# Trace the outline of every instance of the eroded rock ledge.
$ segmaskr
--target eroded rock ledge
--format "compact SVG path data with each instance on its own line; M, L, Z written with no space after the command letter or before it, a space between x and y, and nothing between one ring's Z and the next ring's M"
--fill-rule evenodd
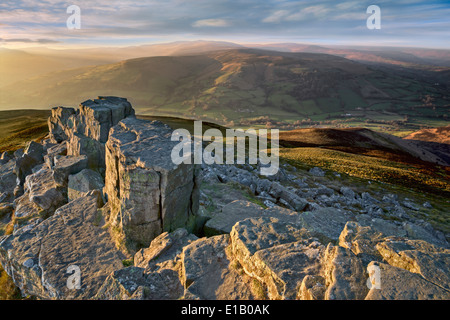
M421 207L411 199L400 199L397 195L360 192L347 185L323 185L329 173L317 168L304 172L285 164L276 176L265 179L258 176L258 166L214 165L210 166L174 165L169 157L172 149L171 129L161 122L136 119L130 103L125 98L101 97L81 103L79 109L59 107L53 109L49 122L50 136L40 144L31 141L25 149L2 155L0 161L0 223L8 223L8 234L0 237L0 262L24 296L30 295L40 299L344 299L450 299L450 254L448 237L414 215L422 210L431 210L428 202ZM81 285L79 289L67 285L74 266L80 269ZM368 270L379 270L378 278L369 277Z
M172 231L180 227L187 227L191 232L195 221L195 215L198 209L198 186L196 182L196 174L194 165L181 164L177 165L173 164L170 157L171 151L177 142L171 141L172 130L166 125L157 121L151 122L134 118L127 118L111 129L109 139L106 145L106 167L105 190L110 206L110 214L108 219L113 226L118 226L124 233L126 238L140 245L148 246L153 239L164 231Z

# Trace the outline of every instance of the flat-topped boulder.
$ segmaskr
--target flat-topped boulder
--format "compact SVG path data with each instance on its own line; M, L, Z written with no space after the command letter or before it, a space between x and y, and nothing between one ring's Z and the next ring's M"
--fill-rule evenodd
M121 121L111 129L109 138L106 144L106 161L105 190L111 209L110 223L118 226L128 239L138 244L148 246L153 239L164 231L172 231L181 227L188 229L193 220L198 207L198 192L195 180L195 166L186 164L175 165L171 159L171 151L178 142L171 141L172 128L158 121L146 121L130 117Z
M110 128L123 119L134 114L134 110L126 98L112 97L99 97L98 99L88 100L80 104L79 113L80 124L82 130L76 130L80 133L82 133L86 136L103 143L107 141Z
M48 121L51 142L56 143L67 141L67 155L77 156L85 154L88 158L88 163L90 168L104 167L104 145L108 138L110 128L117 124L121 120L130 116L134 116L135 112L130 103L124 98L108 96L82 102L77 111L73 108L57 107L52 109L52 114Z

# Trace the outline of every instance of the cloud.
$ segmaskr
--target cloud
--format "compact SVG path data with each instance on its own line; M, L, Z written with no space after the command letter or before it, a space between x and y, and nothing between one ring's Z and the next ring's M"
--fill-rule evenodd
M306 39L317 39L321 41L356 42L361 39L371 41L393 41L397 39L419 45L430 43L450 46L450 36L441 31L450 28L449 16L450 9L444 0L402 0L396 1L378 0L374 3L381 7L382 15L382 29L374 32L368 32L366 25L366 8L372 4L373 0L318 0L314 1L298 0L197 0L193 1L173 0L95 0L78 0L73 3L81 8L82 29L69 32L66 27L67 14L66 9L72 2L64 0L2 0L0 4L0 26L3 38L14 39L44 39L56 41L77 43L88 42L114 43L123 39L136 38L139 42L143 39L168 38L179 40L190 38L198 39L205 38L221 40L234 40L236 37L261 41L274 40L294 42ZM414 36L411 36L411 23L415 23Z
M269 23L279 23L286 18L286 17L289 13L289 11L285 10L278 10L274 12L267 17L262 20L262 22Z
M194 22L192 25L194 27L226 27L230 25L230 24L227 20L221 19L202 19L204 20L199 20Z
M332 8L328 6L322 5L316 5L314 6L307 7L303 9L302 9L298 12L290 15L286 17L287 22L288 21L299 21L304 20L321 19L325 18L329 15L328 14L332 12Z
M50 44L59 43L61 42L56 40L50 39L36 39L20 38L4 39L0 38L0 42L11 43L26 43L45 44Z

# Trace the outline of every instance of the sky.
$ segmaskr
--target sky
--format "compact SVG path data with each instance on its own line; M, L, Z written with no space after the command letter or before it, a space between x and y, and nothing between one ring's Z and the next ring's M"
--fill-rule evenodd
M285 42L348 45L404 46L450 49L450 1L428 1L406 0L391 1L379 0L352 0L342 1L328 0L306 1L274 0L193 0L186 1L176 0L98 0L94 1L82 0L65 1L53 0L0 0L0 46L9 47L31 46L64 47L108 46L122 46L192 40L217 40L241 43L262 43ZM370 15L366 12L369 5L377 5L381 10L381 29L368 29L366 22ZM66 9L72 4L80 8L80 29L69 29L66 22L71 15Z

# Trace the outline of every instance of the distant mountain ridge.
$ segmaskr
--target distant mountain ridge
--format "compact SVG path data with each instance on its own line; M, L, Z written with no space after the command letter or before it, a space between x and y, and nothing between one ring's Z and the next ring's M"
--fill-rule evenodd
M429 117L433 119L443 119L450 101L447 92L449 81L449 70L420 70L404 67L398 69L355 61L329 53L287 52L264 49L246 48L232 43L199 41L143 46L139 46L134 50L111 48L79 50L78 64L82 67L72 67L41 74L0 87L0 109L31 108L48 108L58 105L75 105L93 95L116 95L127 96L140 114L189 117L224 124L264 124L271 121L290 123L306 119L317 121L354 118L365 120L402 121L411 116ZM327 51L318 46L280 44L286 51L305 50ZM145 54L155 56L108 62L114 59L118 59L125 56ZM94 66L87 64L94 59L99 59L101 52L110 52L103 56L103 62ZM57 57L69 56L76 52L68 50ZM54 59L53 54L47 53L48 59Z

